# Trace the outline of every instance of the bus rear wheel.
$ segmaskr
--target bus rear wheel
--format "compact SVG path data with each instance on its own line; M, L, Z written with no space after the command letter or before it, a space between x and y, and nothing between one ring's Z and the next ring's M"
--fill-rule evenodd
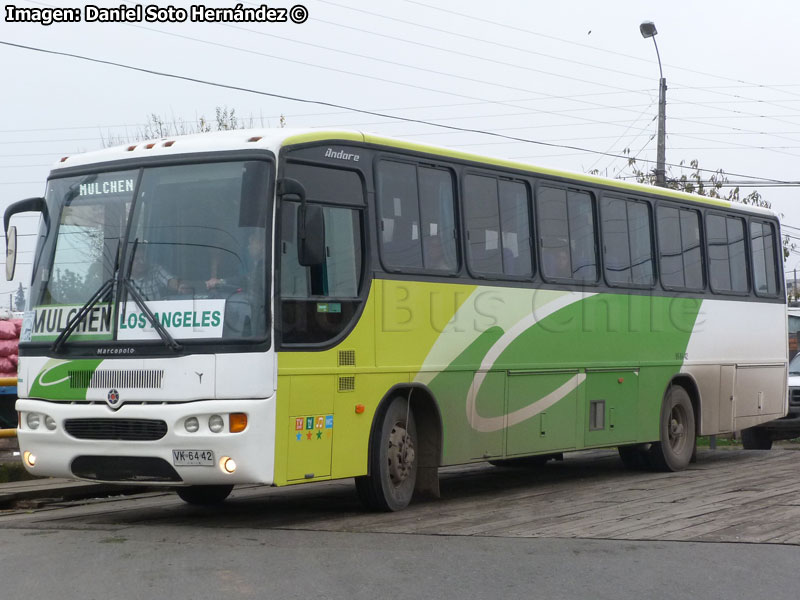
M660 420L660 441L653 443L650 449L650 462L655 469L661 471L677 471L686 468L690 462L695 448L695 418L690 398L686 390L682 386L672 385L663 401Z
M218 504L224 501L229 495L233 489L233 485L192 485L194 486L180 487L176 489L177 495L184 501L190 504L199 505L209 505Z
M416 426L413 413L410 409L406 398L395 397L390 403L372 435L369 457L369 475L356 478L356 488L360 499L368 510L390 512L404 509L410 502L415 488L418 463L416 449L418 444Z
M650 444L636 444L618 447L618 452L621 460L626 468L630 470L643 470L650 467L649 452L650 454Z

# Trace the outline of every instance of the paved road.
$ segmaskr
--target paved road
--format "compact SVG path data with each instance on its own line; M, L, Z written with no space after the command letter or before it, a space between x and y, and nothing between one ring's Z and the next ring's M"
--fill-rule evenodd
M800 562L800 474L797 451L778 449L770 452L724 451L702 453L698 464L679 474L633 473L623 470L613 452L583 453L538 470L518 470L479 465L448 470L443 475L441 501L413 505L405 512L387 515L361 513L350 481L277 489L254 487L237 489L226 506L215 510L186 506L172 494L154 493L114 499L48 504L37 510L0 511L0 580L1 598L142 598L378 598L403 595L411 597L606 598L798 598L797 566Z

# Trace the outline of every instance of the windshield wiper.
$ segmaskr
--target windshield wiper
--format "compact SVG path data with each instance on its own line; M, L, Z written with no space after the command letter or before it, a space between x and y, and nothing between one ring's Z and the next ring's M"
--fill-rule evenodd
M133 243L127 266L127 277L121 281L122 288L127 291L143 314L144 314L166 346L176 352L182 350L182 345L178 342L175 339L158 320L149 308L134 284L130 278L133 263L139 240L137 236Z
M98 289L81 308L67 324L54 341L51 347L52 351L56 353L60 352L65 342L80 322L106 293L113 289L114 284L117 271L118 271L120 258L119 254L120 248L120 241L118 240L114 261L113 275L101 285Z
M148 307L145 301L130 279L125 279L121 281L123 289L127 291L141 311L154 328L166 346L176 352L182 350L182 345L178 342L174 338L159 321Z
M113 276L105 281L93 295L70 320L52 344L52 351L58 353L67 339L72 333L82 319L86 316L102 297L104 297L113 287L115 279Z

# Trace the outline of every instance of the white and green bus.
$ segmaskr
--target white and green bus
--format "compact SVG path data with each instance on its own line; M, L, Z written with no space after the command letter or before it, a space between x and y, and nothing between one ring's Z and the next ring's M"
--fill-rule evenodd
M439 467L481 461L510 465L539 463L573 450L617 446L624 463L678 471L692 460L696 436L734 432L786 415L787 328L779 221L767 210L655 188L564 172L350 131L276 129L222 132L158 140L64 158L52 169L44 196L10 205L3 218L9 241L7 275L13 277L16 235L9 223L15 213L38 210L42 215L20 348L18 436L26 467L33 474L112 482L170 485L189 503L222 501L237 483L284 485L354 477L359 496L370 509L398 510L416 494L437 496Z

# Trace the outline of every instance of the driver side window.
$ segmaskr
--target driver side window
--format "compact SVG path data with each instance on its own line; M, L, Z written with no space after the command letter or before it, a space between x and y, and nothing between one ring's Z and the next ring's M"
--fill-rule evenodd
M300 265L298 253L297 226L299 202L295 200L283 200L279 206L280 236L278 249L282 340L284 344L322 344L334 338L347 328L358 313L363 269L363 185L356 172L290 163L286 168L286 176L301 181L306 191L306 199L309 204L321 204L324 221L325 255L323 264L308 267Z

